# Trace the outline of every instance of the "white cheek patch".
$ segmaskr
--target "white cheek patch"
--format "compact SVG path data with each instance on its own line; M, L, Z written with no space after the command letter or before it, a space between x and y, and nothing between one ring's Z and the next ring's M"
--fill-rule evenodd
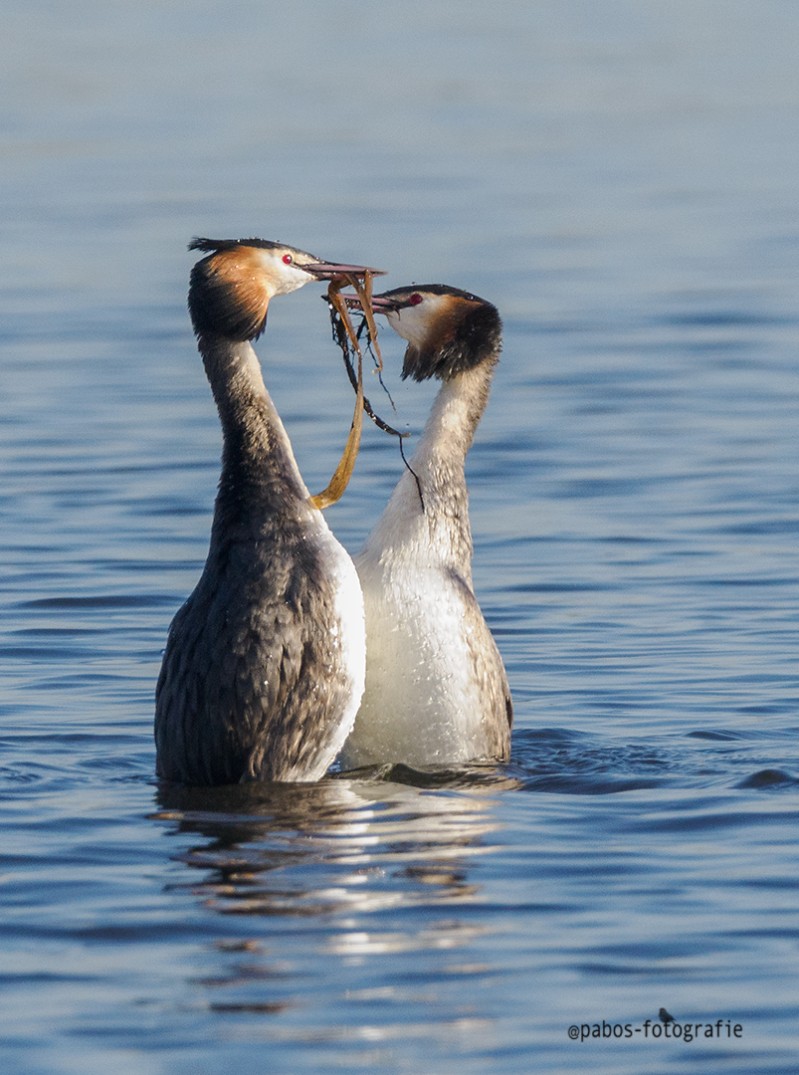
M283 256L291 251L259 250L254 252L258 258L262 285L268 293L269 297L287 294L300 288L315 278L304 270L299 262L295 264L283 262Z
M387 318L392 328L403 338L418 349L422 350L433 328L439 320L451 307L450 296L426 294L422 302L414 306L410 306L388 313Z

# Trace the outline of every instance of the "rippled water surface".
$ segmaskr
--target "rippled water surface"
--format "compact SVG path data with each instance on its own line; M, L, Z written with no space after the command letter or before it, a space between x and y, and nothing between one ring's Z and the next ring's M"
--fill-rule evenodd
M2 1070L10 1072L573 1072L781 1072L796 1070L799 1006L797 583L799 363L795 283L799 186L795 8L776 0L657 4L409 2L402 5L211 3L9 3L3 13L0 311L0 542L3 568L0 790L2 819ZM391 270L387 283L448 282L491 298L505 317L505 351L470 464L477 586L507 663L516 702L513 761L499 770L335 774L315 787L163 791L153 782L152 693L168 622L197 579L205 555L219 455L218 425L184 310L191 235L275 237L327 257L371 262ZM310 486L323 487L342 445L352 402L318 296L310 287L275 304L259 354ZM370 427L349 495L328 514L344 544L356 551L402 470L395 444ZM383 337L396 421L417 432L431 400L429 387L399 383L400 347ZM659 1020L659 1009L703 1029L687 1042Z

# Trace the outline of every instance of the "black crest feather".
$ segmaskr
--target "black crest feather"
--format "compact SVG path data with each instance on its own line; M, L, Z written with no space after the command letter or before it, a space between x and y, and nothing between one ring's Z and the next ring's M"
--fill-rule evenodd
M251 247L265 249L275 249L285 245L278 242L255 238L225 239L219 240L202 237L194 237L188 245L188 250L197 250L208 253L225 251L241 247Z
M409 344L404 357L402 377L420 381L432 378L447 380L458 374L478 366L487 361L496 362L501 348L502 334L502 323L497 309L491 304L468 293L459 293L452 289L446 289L451 294L457 294L465 300L460 306L458 313L439 336L434 335L428 346L418 347ZM433 291L433 288L420 288L419 291Z

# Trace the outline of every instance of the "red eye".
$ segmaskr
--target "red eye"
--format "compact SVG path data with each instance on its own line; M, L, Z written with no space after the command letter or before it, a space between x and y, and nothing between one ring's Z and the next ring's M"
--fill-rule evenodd
M418 293L412 293L408 300L408 305L414 306L420 304L423 300L423 296Z
M282 258L283 263L287 265L293 264L293 258L291 254L285 254Z

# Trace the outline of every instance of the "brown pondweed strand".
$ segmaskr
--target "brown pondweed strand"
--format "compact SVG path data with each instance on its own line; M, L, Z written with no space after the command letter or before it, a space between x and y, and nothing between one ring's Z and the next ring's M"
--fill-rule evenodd
M362 355L360 340L365 327L367 336L367 350L372 354L380 382L394 408L393 401L382 380L382 360L376 340L377 331L370 300L367 314L364 301L367 296L371 300L371 278L363 289L356 287L359 298L364 305L362 321L355 332L349 317L349 310L339 293L344 281L333 291L333 285L329 288L327 298L330 314L332 334L341 351L348 376L354 390L362 393ZM383 420L374 410L368 398L363 394L363 409L380 430L397 438L401 457L405 467L414 477L423 513L425 508L420 480L405 456L403 440L411 435L408 431L401 432ZM357 376L353 363L353 356L357 356L358 370Z
M349 434L340 460L326 488L320 493L310 497L311 504L321 510L338 501L345 491L353 472L359 449L362 430L364 405L363 382L363 359L358 340L349 318L345 303L339 292L346 286L353 287L366 308L374 325L374 318L371 309L372 273L366 272L363 284L358 277L347 275L334 278L329 284L327 297L331 308L337 310L346 332L344 343L347 353L347 363L356 396L355 408ZM357 377L350 367L347 337L351 342L353 351L357 358ZM382 368L382 361L377 350L379 364L378 368Z
M340 294L343 287L349 285L353 287L360 301L362 313L367 325L369 342L377 369L382 373L383 365L378 342L378 334L372 306L372 273L366 272L363 281L355 277L339 277L333 280L328 287L327 298L329 304L338 314L342 321L353 350L356 354L360 356L359 334L353 329L345 299Z
M339 315L338 309L331 304L330 311L332 332L333 338L341 350L348 376L353 389L357 392L358 383L356 370L353 364L351 347L349 342L350 336L345 323ZM377 427L382 431L399 438L404 438L410 436L410 432L402 432L396 429L383 420L374 410L368 398L364 396L363 403L364 410ZM356 333L356 337L360 342L361 330L366 324L365 319ZM367 350L372 353L371 339L367 341Z

